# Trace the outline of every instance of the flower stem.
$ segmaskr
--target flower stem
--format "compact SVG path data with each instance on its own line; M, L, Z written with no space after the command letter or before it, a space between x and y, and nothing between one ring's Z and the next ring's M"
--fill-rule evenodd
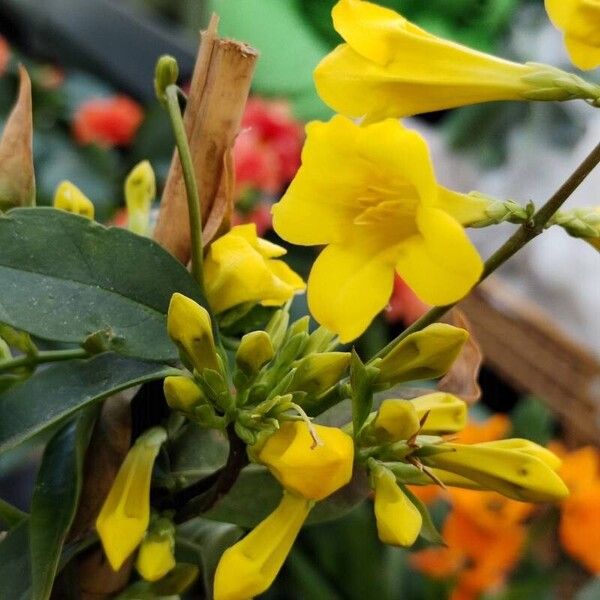
M581 183L600 162L600 144L598 144L588 155L577 168L561 186L548 200L527 222L520 226L512 236L495 252L488 259L485 263L483 272L477 284L481 283L486 278L544 230L553 216ZM459 302L442 306L435 306L374 355L369 362L384 356L392 350L395 346L409 335L423 329L436 321Z
M80 348L75 349L48 351L37 352L36 354L21 356L11 359L0 361L0 373L14 370L23 367L33 367L39 364L46 363L63 361L87 357L89 353L85 350Z
M192 274L204 296L203 259L201 210L200 198L194 172L192 159L188 141L184 127L183 120L178 98L178 87L173 84L167 87L165 92L168 110L175 138L182 169L186 190L191 238L191 262Z

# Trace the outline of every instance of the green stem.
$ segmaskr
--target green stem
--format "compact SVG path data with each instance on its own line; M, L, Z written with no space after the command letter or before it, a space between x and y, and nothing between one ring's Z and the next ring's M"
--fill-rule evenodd
M48 351L39 352L33 355L25 355L4 361L0 361L0 373L17 369L23 367L33 367L39 364L46 363L63 361L87 357L88 353L83 349L77 348L75 349Z
M485 262L483 272L477 284L484 280L499 267L542 232L552 217L596 166L600 161L600 144L598 144L561 186L532 217L529 221L520 226L512 236ZM435 306L374 355L369 362L384 356L409 335L418 331L437 321L458 302L443 306Z
M175 138L183 174L186 190L191 238L191 257L192 273L204 296L203 259L202 227L201 216L201 207L199 194L194 172L192 159L188 141L184 127L182 115L178 99L178 87L173 84L166 88L166 93L167 106Z

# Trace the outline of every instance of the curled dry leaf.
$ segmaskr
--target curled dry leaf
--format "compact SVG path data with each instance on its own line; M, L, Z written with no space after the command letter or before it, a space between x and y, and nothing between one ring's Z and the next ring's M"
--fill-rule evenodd
M5 210L18 206L35 206L35 179L32 148L33 142L31 83L29 76L25 68L20 64L19 69L20 81L18 97L14 107L7 120L0 141L0 210Z
M475 338L470 324L460 309L454 308L447 316L444 321L450 324L467 330L470 335L457 359L450 370L438 383L438 390L454 394L470 404L476 403L481 395L481 390L478 384L478 377L483 358L480 347Z

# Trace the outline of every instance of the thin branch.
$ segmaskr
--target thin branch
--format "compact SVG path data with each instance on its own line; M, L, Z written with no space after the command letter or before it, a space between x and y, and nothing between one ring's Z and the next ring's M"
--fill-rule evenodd
M76 349L45 351L30 355L24 355L11 359L0 361L0 373L9 372L22 367L34 367L39 364L63 361L82 358L86 358L89 353L85 350L77 347Z

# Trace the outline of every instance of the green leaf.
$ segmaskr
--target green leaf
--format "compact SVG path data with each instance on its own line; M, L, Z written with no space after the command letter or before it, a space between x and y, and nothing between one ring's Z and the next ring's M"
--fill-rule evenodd
M238 525L245 528L252 528L272 512L280 502L282 494L282 487L269 472L266 468L256 465L251 465L243 470L230 492L208 511L203 516L210 519ZM351 482L346 486L326 499L317 503L311 512L307 520L307 525L320 523L336 519L346 514L365 499L371 492L363 470L357 470Z
M554 437L554 420L552 414L544 403L540 400L532 396L528 396L520 400L520 401L511 413L512 428L510 437L525 438L545 446Z
M122 593L117 596L116 600L177 600L181 597L178 595L184 592L193 584L198 574L198 566L190 564L180 563L163 578L155 582L139 581L130 586Z
M221 523L202 518L195 518L179 526L176 535L176 551L177 559L201 565L206 598L213 598L212 586L217 565L223 552L237 541L244 534L243 530L236 526L228 523Z
M4 500L0 498L0 524L4 524L6 527L11 528L15 526L28 517L27 513L24 512Z
M350 379L352 390L352 413L353 429L356 435L359 433L365 421L371 412L373 403L373 383L379 372L378 368L371 366L365 366L356 352L353 349L350 367Z
M126 358L110 353L106 353L87 360L79 360L51 365L23 383L12 388L0 396L0 453L16 446L43 430L70 416L77 411L114 393L154 379L162 379L174 371L162 364L144 362Z
M33 597L37 600L46 600L50 597L64 542L75 516L81 490L82 470L85 453L91 434L97 413L94 409L81 412L77 418L68 423L58 431L46 446L34 489L29 522L30 530L30 545Z
M125 355L153 360L175 361L179 354L166 333L166 314L172 293L180 292L205 305L197 285L184 266L153 241L118 228L108 228L79 216L48 208L14 209L0 219L0 280L2 284L2 297L0 301L0 321L39 337L56 341L82 344L89 335L99 331L106 331L110 338L110 349Z
M25 519L14 528L9 531L6 536L0 543L0 591L2 600L31 600L31 574L29 558L29 526L28 519Z

